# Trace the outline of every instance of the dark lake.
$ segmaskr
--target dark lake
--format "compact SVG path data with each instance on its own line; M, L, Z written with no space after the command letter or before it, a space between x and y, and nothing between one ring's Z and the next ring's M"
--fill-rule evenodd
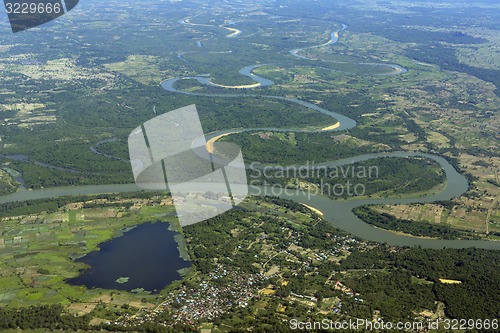
M76 260L88 264L91 268L84 271L78 277L66 280L73 285L84 285L88 288L116 289L129 291L140 288L154 293L158 292L173 281L182 278L177 270L189 267L190 263L180 258L177 244L174 239L175 232L168 230L170 224L158 222L142 224L126 232L121 236L100 244L100 251L96 251ZM126 278L120 283L116 280L120 278Z

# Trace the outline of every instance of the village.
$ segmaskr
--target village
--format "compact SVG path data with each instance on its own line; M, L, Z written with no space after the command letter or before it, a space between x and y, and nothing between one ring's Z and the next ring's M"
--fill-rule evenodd
M363 302L362 296L333 277L341 273L334 270L336 263L355 249L368 248L368 244L346 235L329 232L324 234L329 240L328 250L319 248L309 248L301 246L302 232L292 230L286 223L277 230L287 239L288 245L282 250L276 249L281 237L277 237L273 230L276 226L267 228L262 224L258 225L265 231L254 234L255 240L246 244L237 243L234 236L236 232L232 231L233 238L227 242L234 242L235 251L239 251L258 248L251 257L254 259L253 266L260 269L254 273L245 272L236 261L227 257L210 259L214 264L214 268L205 274L196 273L194 278L185 279L181 286L170 292L154 307L140 309L134 314L126 314L113 322L113 324L128 327L132 327L150 322L154 322L168 327L176 323L186 325L196 325L205 322L212 322L227 313L240 309L246 309L251 313L262 310L272 304L278 304L279 312L283 319L287 318L286 307L292 305L314 310L319 313L342 314L343 298L348 298L359 303ZM305 287L316 282L322 264L331 265L332 269L329 278L321 278L323 287L338 296L319 300L314 291ZM318 222L312 213L293 212L302 218L304 225L311 225ZM304 287L299 290L294 288L294 281L303 277L311 283L304 282Z

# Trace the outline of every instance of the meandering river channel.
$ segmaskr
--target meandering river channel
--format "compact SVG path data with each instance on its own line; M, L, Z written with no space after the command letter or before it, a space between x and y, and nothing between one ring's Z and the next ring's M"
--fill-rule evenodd
M275 191L272 187L254 186L249 186L249 194L256 195L274 195L308 205L321 211L326 219L335 226L363 239L401 246L420 246L424 248L458 248L475 247L487 249L500 249L500 242L473 240L444 240L425 238L421 238L398 234L371 226L354 215L352 209L361 205L370 204L399 204L422 203L446 200L459 196L466 192L468 187L466 179L454 169L452 165L442 157L430 153L400 152L368 154L340 160L318 164L338 167L362 161L384 157L422 157L434 160L441 166L446 175L446 184L444 190L439 193L420 197L406 198L391 198L356 200L335 200L325 196L313 195L303 192L286 193L286 191ZM186 92L175 88L175 83L180 80L187 79L193 79L204 85L223 87L229 90L236 87L226 87L214 83L207 77L194 76L181 78L173 78L163 81L160 85L167 91L178 94L224 98L236 98L244 96L262 97L288 101L330 116L340 124L330 131L342 131L356 126L356 121L348 117L299 99L276 96L253 94L215 94ZM134 184L126 184L120 185L110 184L108 185L62 187L18 192L0 197L0 203L75 195L96 194L116 192L131 192L143 190ZM269 86L275 83L271 80L252 74L253 69L263 64L243 67L239 72L255 81L257 84L239 88L251 88ZM273 128L225 129L208 135L207 140L224 134L260 130L285 131L298 131L293 129ZM309 59L300 55L301 51L315 47L320 47L333 44L338 41L339 33L347 28L344 24L342 28L331 33L331 38L327 43L306 48L290 50L290 54L300 58ZM401 74L407 70L397 65L376 63L368 65L388 66L394 70L386 75ZM369 63L357 63L362 66Z

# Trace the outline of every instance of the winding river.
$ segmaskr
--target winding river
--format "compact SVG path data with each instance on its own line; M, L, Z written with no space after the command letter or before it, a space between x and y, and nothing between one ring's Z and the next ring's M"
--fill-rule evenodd
M356 200L334 200L325 196L296 191L290 193L270 187L249 185L249 194L256 195L272 195L302 203L317 209L324 213L323 217L337 227L363 239L401 246L418 246L437 249L474 247L488 249L500 249L500 242L475 240L445 240L416 237L398 234L387 230L376 228L362 221L352 212L353 208L367 204L403 204L432 202L449 199L460 196L467 191L468 184L465 178L455 170L453 166L442 157L430 154L413 152L392 152L361 155L345 159L318 164L315 166L325 166L338 167L358 162L384 157L421 157L431 159L439 163L446 175L447 180L444 190L435 194L411 198L391 198ZM18 192L0 197L0 204L17 201L23 201L46 198L54 198L62 196L126 192L132 192L144 190L133 184L111 184L107 185L62 187ZM329 131L340 131L356 127L356 121L348 117L299 99L276 96L252 94L217 94L185 92L174 87L175 83L183 79L193 79L204 85L222 87L210 81L209 77L194 76L182 78L173 78L163 81L160 85L167 91L186 95L228 98L235 98L245 96L263 97L288 101L328 115L341 124ZM252 79L262 87L274 84L271 80L260 77L252 73L253 69L263 64L242 67L239 73ZM236 133L245 131L266 130L289 132L298 130L274 128L248 128L244 129L230 129L208 134L207 139L214 138L224 134ZM347 29L345 25L340 29L331 33L331 38L327 43L306 48L290 50L290 54L300 58L309 59L298 54L303 50L315 47L320 47L337 43L339 32ZM368 65L389 66L399 74L407 71L398 65L373 63ZM384 75L394 75L394 71ZM257 85L251 86L242 88L253 88ZM318 131L304 131L302 132L318 132ZM357 63L362 65L367 63Z
M282 189L277 190L270 187L250 186L249 193L256 195L273 195L303 203L320 210L326 219L337 227L361 238L393 245L406 246L418 246L439 249L444 247L453 248L475 247L493 249L500 249L500 242L471 240L442 240L398 234L390 231L374 227L362 221L351 211L356 207L368 204L399 204L424 203L447 200L460 196L468 190L468 184L465 178L455 170L453 166L442 157L430 154L411 152L394 152L363 155L316 165L334 166L338 167L362 161L384 157L422 157L434 160L439 163L446 175L446 185L444 190L439 193L416 198L391 198L343 201L334 200L321 195L311 196L311 194L298 192L288 193ZM314 104L294 98L288 98L280 96L249 94L223 94L193 93L175 89L175 83L184 79L196 80L202 85L222 87L212 82L208 77L193 76L181 78L174 78L163 81L161 85L166 91L194 96L229 98L248 97L263 97L288 101L330 116L339 122L339 126L329 131L342 131L356 127L356 121L343 115L320 107ZM302 130L275 128L259 128L227 129L206 135L207 140L241 132L264 130L282 132L319 132L315 130ZM239 73L254 80L258 85L227 87L240 89L270 86L275 83L270 80L253 74L253 70L265 64L247 66L241 69ZM299 54L304 50L323 47L337 43L339 38L339 34L348 27L343 23L341 28L330 33L330 41L322 44L290 50L290 54L301 59L311 60ZM392 72L377 75L390 75L407 73L406 69L396 64L374 63L361 62L357 65L387 66L391 68Z

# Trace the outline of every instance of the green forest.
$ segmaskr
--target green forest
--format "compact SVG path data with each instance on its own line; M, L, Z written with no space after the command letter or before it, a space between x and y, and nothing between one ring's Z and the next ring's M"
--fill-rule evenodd
M474 235L473 232L469 232L452 228L446 225L438 225L423 221L416 222L414 221L396 218L386 213L379 213L367 206L363 206L359 207L356 207L353 211L360 219L369 224L385 229L402 232L404 233L422 237L431 237L443 239L480 239L480 236Z

